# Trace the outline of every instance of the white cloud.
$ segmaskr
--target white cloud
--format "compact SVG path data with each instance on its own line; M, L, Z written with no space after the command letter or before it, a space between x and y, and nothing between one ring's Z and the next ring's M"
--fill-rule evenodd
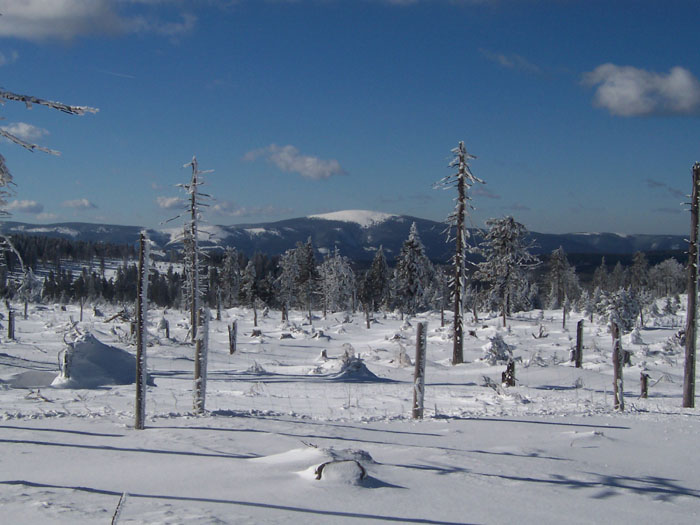
M700 83L689 70L679 67L673 67L668 74L651 72L629 66L619 66L609 63L598 66L595 70L583 74L582 81L585 85L597 86L594 99L594 105L607 109L611 114L622 116L673 115L694 115L700 111Z
M17 60L19 56L17 52L15 51L11 51L10 53L6 54L2 52L0 52L0 66L3 66L8 65L13 63Z
M98 207L96 205L85 198L81 198L83 199L79 199L64 201L62 204L63 207L71 208L81 210L95 209Z
M194 16L189 14L181 14L182 21L170 22L163 21L153 15L153 9L148 8L160 4L176 3L167 1L155 2L132 0L0 0L0 36L32 40L50 39L54 38L68 40L85 35L115 35L133 33L149 32L171 37L182 35L192 30L196 20ZM133 14L134 6L149 11L145 14Z
M262 157L264 157L284 172L291 172L300 174L302 177L314 180L326 179L336 175L343 175L347 174L336 159L325 160L317 157L305 155L301 155L298 149L292 145L280 146L273 144L268 147L252 151L248 153L244 156L244 160L252 161Z
M43 211L44 207L43 205L35 201L31 200L14 200L7 205L7 210L11 212L17 212L33 214L39 214Z
M26 142L34 142L43 137L49 134L48 130L23 122L17 122L15 123L11 123L5 126L0 126L3 130Z
M234 202L227 201L217 202L217 203L210 207L210 211L216 214L232 217L241 217L260 216L273 217L291 213L293 210L286 208L277 208L273 206L251 207L237 207Z
M179 209L184 208L185 202L182 198L178 197L172 197L158 196L156 199L158 206L163 209Z
M484 57L491 61L496 63L502 67L531 73L541 73L541 68L519 55L515 54L507 55L490 51L482 48L478 50Z

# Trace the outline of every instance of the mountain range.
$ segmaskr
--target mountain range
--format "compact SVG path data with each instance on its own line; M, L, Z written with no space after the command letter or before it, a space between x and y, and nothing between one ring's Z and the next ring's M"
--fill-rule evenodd
M446 225L440 222L409 216L359 210L347 210L331 213L264 223L230 225L202 225L202 245L211 249L221 249L231 246L248 255L258 252L273 255L279 254L311 237L314 246L320 255L332 252L337 245L341 254L357 262L371 260L379 246L383 246L388 259L392 260L399 252L403 241L407 238L411 225L415 222L428 256L435 261L449 260L453 244L446 242ZM569 254L629 254L639 251L646 252L687 250L687 239L680 235L650 235L642 234L626 235L611 233L579 233L553 234L529 232L529 241L535 254L549 253L560 246ZM5 235L19 234L58 237L80 241L103 242L117 244L136 244L141 227L73 222L42 225L5 221L0 228ZM148 230L151 240L160 248L180 245L182 227ZM482 233L472 228L472 243L479 243L482 239Z

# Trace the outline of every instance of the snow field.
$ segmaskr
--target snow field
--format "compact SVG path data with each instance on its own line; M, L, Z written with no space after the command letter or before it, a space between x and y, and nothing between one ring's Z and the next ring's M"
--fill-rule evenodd
M225 310L222 321L211 320L207 416L193 417L193 346L187 344L186 312L153 310L149 314L148 368L158 386L148 387L145 431L133 430L134 385L111 385L88 389L61 389L48 386L58 373L57 356L76 329L93 334L100 342L135 352L128 343L129 325L119 320L104 323L115 311L97 319L87 307L81 324L77 307L31 305L29 319L17 318L17 341L2 340L0 354L0 507L8 523L108 523L125 491L118 523L280 523L302 518L307 523L560 523L563 517L571 523L634 522L697 523L700 506L700 475L692 458L700 425L696 410L680 409L683 359L680 349L667 345L678 327L640 330L642 343L634 344L626 336L622 347L633 352L633 367L624 367L627 413L619 414L612 410L611 338L604 325L584 323L584 369L574 369L567 358L575 340L577 315L562 330L560 311L521 313L508 319L509 329L499 328L500 317L468 324L464 365L450 366L452 342L435 313L416 316L407 327L396 315L378 316L368 331L359 313L347 324L340 313L306 324L296 311L287 325L281 325L279 311L260 318L261 337L252 337L252 313L245 309ZM413 367L400 357L401 346L413 360L416 321L428 320L425 421L410 420ZM517 386L508 389L499 385L503 364L490 365L482 359L490 338L498 332L512 348L516 363ZM358 459L368 476L358 482L350 462L340 463L325 479L315 480L314 470L325 461ZM367 368L340 375L342 357L351 347ZM239 350L229 356L227 325L236 319L239 325ZM649 399L638 399L641 366L651 375ZM163 315L170 323L171 340L156 328ZM548 337L535 338L542 324Z

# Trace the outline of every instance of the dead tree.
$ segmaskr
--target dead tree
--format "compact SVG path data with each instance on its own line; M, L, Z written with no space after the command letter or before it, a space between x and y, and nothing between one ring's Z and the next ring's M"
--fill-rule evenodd
M515 375L515 362L513 359L509 359L506 365L506 370L502 374L502 385L510 387L515 386L516 382Z
M574 356L575 368L582 368L583 337L583 329L584 321L582 318L577 324L577 335L576 346Z
M623 359L621 341L621 332L618 324L614 320L611 324L611 328L613 343L612 355L613 371L613 377L614 381L613 385L614 403L614 408L617 410L624 411L624 396L623 373Z
M200 308L197 321L199 326L197 338L195 345L195 360L194 383L194 412L197 414L203 414L205 410L207 370L209 319L209 311L205 308Z
M427 327L427 322L419 322L417 326L416 339L416 349L413 396L413 402L412 417L415 419L422 419L424 410L425 375L426 359Z
M695 408L695 380L696 358L697 318L697 291L698 269L698 217L700 202L700 163L695 163L692 172L693 185L691 199L691 227L689 247L688 281L687 292L688 296L684 377L683 396L683 408Z
M144 429L145 423L146 389L147 379L147 364L146 355L147 333L148 287L149 257L149 251L148 238L145 232L141 232L139 242L139 252L136 309L136 329L137 337L136 360L136 389L135 412L135 429Z
M471 198L467 190L476 182L484 183L472 174L469 165L469 160L477 158L467 152L464 142L460 141L457 147L451 151L455 155L448 167L459 169L457 173L444 177L434 187L445 189L456 187L457 191L456 205L455 209L448 217L450 236L454 235L455 245L455 252L452 258L453 274L451 281L454 304L453 339L453 350L452 365L463 363L463 344L464 340L463 327L463 297L466 281L466 250L469 233L466 223L468 216L468 210L473 208L470 203Z
M644 399L648 399L648 381L651 376L643 371L640 374L640 398Z
M238 332L237 324L237 320L234 320L232 324L228 326L229 346L230 355L232 355L236 352L237 338L237 330Z

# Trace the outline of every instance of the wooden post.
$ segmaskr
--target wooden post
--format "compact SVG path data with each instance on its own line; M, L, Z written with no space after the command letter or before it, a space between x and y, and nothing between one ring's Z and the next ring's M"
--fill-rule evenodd
M697 307L698 253L698 217L700 202L700 163L695 163L692 172L693 185L691 199L691 228L689 246L688 280L687 291L688 296L687 313L683 397L683 408L695 408L695 371L696 367Z
M145 413L147 374L146 357L146 351L148 291L148 241L145 233L141 231L139 242L139 252L136 309L136 327L137 335L136 358L136 378L135 421L134 428L140 430L145 428Z
M195 346L194 388L194 412L197 414L203 414L205 410L207 370L208 336L208 327L209 315L205 308L201 307L198 313L198 320L199 328Z
M15 316L14 311L10 308L8 311L8 339L10 340L14 340L15 338Z
M641 389L640 398L647 399L648 397L648 380L650 376L646 373L642 371L640 374L640 381Z
M170 339L169 321L167 320L165 320L165 333L166 339Z
M28 302L26 299L24 302L24 320L27 320L28 318Z
M583 339L583 327L584 321L582 318L577 324L577 337L575 355L575 368L582 368L582 361Z
M425 373L426 359L427 331L428 322L419 322L417 326L416 339L416 353L415 362L413 402L412 417L415 419L422 419L424 410Z
M217 290L217 305L216 303L217 309L216 320L221 322L221 291L218 287Z
M616 322L612 322L611 327L613 343L612 360L613 364L614 388L614 408L617 410L624 411L623 365L622 349L621 344L621 336L619 327Z
M237 320L234 320L232 324L228 326L229 342L229 347L230 355L234 354L236 350L237 338Z

